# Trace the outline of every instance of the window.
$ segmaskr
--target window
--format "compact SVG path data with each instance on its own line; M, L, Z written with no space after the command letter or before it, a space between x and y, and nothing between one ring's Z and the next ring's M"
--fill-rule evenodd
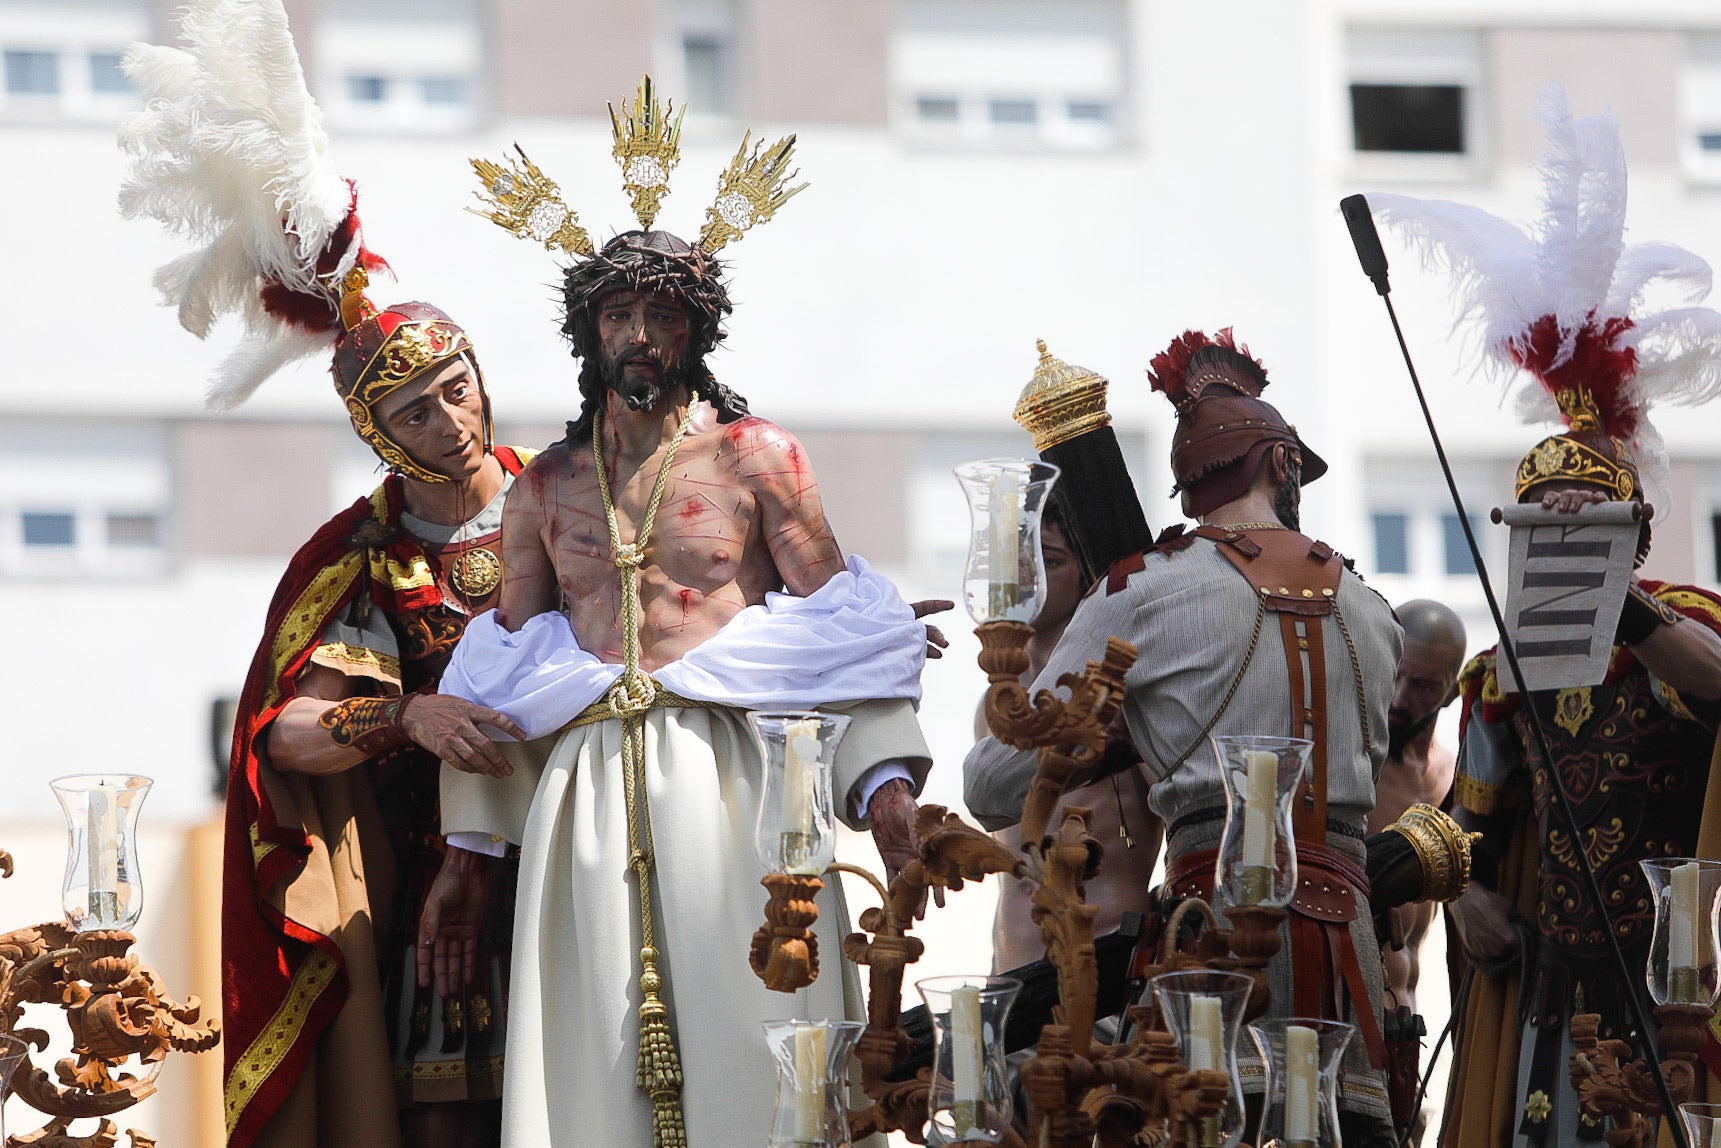
M727 47L716 35L702 34L687 35L683 40L683 62L688 106L710 113L732 112L729 90L729 65Z
M916 116L922 123L955 125L960 119L960 101L954 97L940 96L921 96L916 98Z
M1377 513L1372 516L1372 522L1375 553L1374 569L1377 573L1402 575L1410 573L1408 519L1406 514L1388 513Z
M389 85L386 77L372 75L348 75L347 80L347 93L350 100L356 103L383 103L387 97Z
M1457 85L1414 85L1352 84L1350 88L1354 149L1359 152L1394 152L1463 154L1465 150L1463 88Z
M6 91L9 96L54 96L60 93L59 58L56 52L8 49L4 53L4 63Z
M162 541L161 519L158 515L141 513L108 513L106 517L106 536L109 547L136 548L152 548L160 546Z
M1442 514L1441 521L1444 571L1447 575L1458 576L1474 573L1475 568L1461 519L1455 514ZM1477 529L1478 524L1472 516L1470 525L1473 531Z
M1121 0L899 0L890 53L890 70L898 128L910 137L941 146L1078 149L1114 148L1123 138L1122 110L1128 106L1128 5Z
M122 54L117 52L97 51L88 54L90 89L95 94L126 94L131 92L131 84L121 68Z
M1469 177L1483 157L1476 126L1486 121L1482 101L1483 56L1481 32L1473 29L1352 28L1345 33L1346 134L1359 167L1370 176L1447 179Z
M455 106L463 105L468 101L466 81L456 77L426 77L419 81L421 98L426 105Z
M20 514L23 543L25 547L73 547L76 541L75 514L64 511L25 511Z
M1688 38L1686 57L1683 63L1678 91L1682 162L1687 174L1705 182L1721 182L1721 33L1692 33Z
M161 575L168 567L171 454L163 422L147 420L132 422L19 418L0 422L0 577L113 579Z
M422 134L467 130L473 125L482 93L481 35L472 5L442 2L411 8L368 0L364 3L323 5L327 13L316 22L316 43L309 55L318 68L312 84L332 127L362 130ZM388 43L387 54L376 52L377 43Z
M1716 513L1711 515L1711 524L1714 567L1718 577L1721 577L1721 513Z

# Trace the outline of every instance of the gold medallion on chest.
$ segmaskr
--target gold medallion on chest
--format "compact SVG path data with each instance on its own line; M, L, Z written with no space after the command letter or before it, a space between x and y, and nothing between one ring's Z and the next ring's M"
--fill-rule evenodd
M478 600L489 596L497 589L501 580L501 562L490 550L480 547L476 547L460 553L453 564L451 572L451 581L456 592L469 600Z

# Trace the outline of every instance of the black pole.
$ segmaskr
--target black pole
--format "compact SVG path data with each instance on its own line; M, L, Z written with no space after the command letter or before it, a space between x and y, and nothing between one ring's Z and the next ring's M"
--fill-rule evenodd
M1579 847L1574 850L1586 888L1599 913L1611 954L1622 976L1632 1020L1643 1035L1647 1063L1663 1110L1663 1119L1678 1148L1691 1148L1659 1061L1657 1032L1649 1026L1635 984L1641 978L1628 967L1592 865L1588 859L1565 786L1556 767L1542 719L1525 689L1515 646L1512 642L1479 547L1390 297L1387 261L1365 197L1356 193L1339 202L1362 268L1383 299L1476 570L1498 634L1499 647L1520 690L1536 743L1554 787L1552 802Z

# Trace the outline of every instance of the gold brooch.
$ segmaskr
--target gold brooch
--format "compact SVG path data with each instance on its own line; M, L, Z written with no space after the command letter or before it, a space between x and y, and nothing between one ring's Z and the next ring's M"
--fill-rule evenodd
M1525 1105L1525 1114L1532 1121L1536 1123L1543 1123L1548 1119L1552 1111L1550 1099L1545 1091L1537 1090L1528 1095Z
M450 576L454 589L462 596L470 601L476 601L487 597L496 590L501 581L502 571L499 559L489 550L479 546L459 553L453 565Z

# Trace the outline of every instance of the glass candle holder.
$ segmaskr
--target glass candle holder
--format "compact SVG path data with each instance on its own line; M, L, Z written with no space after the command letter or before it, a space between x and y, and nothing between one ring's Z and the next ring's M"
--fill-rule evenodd
M1021 982L1004 976L939 976L919 981L915 984L933 1019L937 1044L929 1103L928 1145L945 1145L966 1141L1001 1142L1011 1125L1012 1102L1005 1062L1004 1027Z
M1204 970L1192 970L1162 974L1151 979L1150 986L1168 1030L1180 1044L1182 1061L1189 1069L1223 1071L1230 1078L1229 1093L1224 1109L1206 1120L1192 1148L1235 1148L1245 1132L1245 1109L1235 1053L1242 1018L1255 981L1242 974Z
M964 604L976 623L1003 620L1030 623L1044 604L1046 578L1040 544L1040 515L1060 469L1042 461L997 458L973 461L954 468L969 505L972 531L963 582Z
M1659 858L1639 861L1654 899L1655 918L1646 978L1649 991L1656 1004L1714 1006L1718 994L1717 961L1718 942L1717 921L1717 895L1721 890L1721 862L1684 858Z
M1226 816L1218 852L1215 883L1215 908L1242 905L1285 906L1294 894L1297 878L1296 853L1291 819L1292 803L1308 769L1312 742L1305 739L1264 736L1217 736L1211 739L1225 790Z
M865 1026L861 1022L795 1019L765 1022L762 1027L777 1065L777 1100L768 1148L847 1148L851 1143L847 1103L849 1062Z
M1303 1018L1279 1018L1252 1022L1248 1027L1266 1070L1265 1100L1256 1143L1261 1148L1336 1148L1341 1144L1336 1100L1339 1065L1355 1027L1340 1022Z
M759 711L748 715L764 750L764 769L755 840L757 856L768 871L780 873L820 874L834 861L836 834L832 792L832 767L836 748L851 719L845 716L805 711Z
M0 1145L10 1144L5 1131L4 1110L4 1099L9 1096L13 1076L28 1061L29 1045L21 1039L10 1035L0 1035Z
M1679 1104L1678 1111L1687 1131L1690 1148L1721 1148L1721 1104L1694 1103Z
M75 931L132 930L142 913L143 891L136 848L137 817L153 780L139 775L101 775L64 776L50 783L66 817L69 837L67 862L63 883L63 907L68 925Z

